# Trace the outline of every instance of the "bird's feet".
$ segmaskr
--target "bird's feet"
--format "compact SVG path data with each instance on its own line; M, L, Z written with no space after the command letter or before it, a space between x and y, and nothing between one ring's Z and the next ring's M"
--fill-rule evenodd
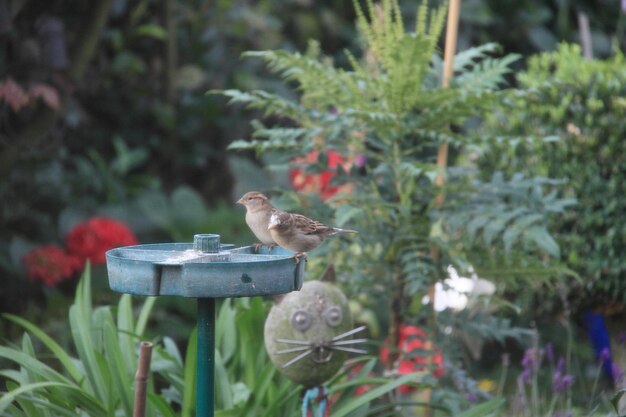
M252 246L254 246L254 251L255 253L259 253L260 249L264 246L266 246L268 249L268 253L271 253L272 249L277 246L278 246L277 244L273 244L265 245L262 243L256 243Z
M300 261L302 257L306 262L307 256L306 252L297 252L294 256L294 261L297 265Z

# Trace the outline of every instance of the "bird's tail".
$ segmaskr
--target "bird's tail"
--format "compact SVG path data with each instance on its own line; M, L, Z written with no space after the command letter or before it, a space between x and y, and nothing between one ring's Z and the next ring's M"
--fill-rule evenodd
M354 230L349 229L333 228L333 230L332 235L339 234L344 234L353 233L355 234L359 232Z

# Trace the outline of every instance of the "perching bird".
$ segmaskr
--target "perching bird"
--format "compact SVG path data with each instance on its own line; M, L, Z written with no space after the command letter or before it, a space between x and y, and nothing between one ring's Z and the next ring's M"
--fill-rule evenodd
M252 191L247 193L236 202L246 207L246 214L245 219L248 226L256 237L261 243L254 246L257 251L261 245L266 245L271 250L276 244L271 235L268 229L270 218L274 209L269 200L263 193Z
M280 210L275 210L270 216L268 229L274 242L280 246L291 251L296 252L295 256L296 261L308 251L312 250L319 246L325 238L336 234L351 233L359 233L356 231L347 229L333 228L299 214L288 213Z

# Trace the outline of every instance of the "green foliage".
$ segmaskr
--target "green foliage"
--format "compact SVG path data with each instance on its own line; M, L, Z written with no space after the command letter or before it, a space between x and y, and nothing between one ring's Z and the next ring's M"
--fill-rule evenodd
M136 318L129 294L122 296L116 310L108 306L93 307L91 301L91 280L88 268L77 289L75 300L69 311L69 324L76 356L69 353L43 331L31 323L19 317L7 315L6 318L20 325L27 331L22 338L21 347L0 347L0 356L18 366L19 370L5 369L0 371L8 390L0 403L0 414L10 416L26 415L31 416L66 415L112 416L118 413L132 416L134 374L137 367L138 352L137 345L142 338L150 312L155 302L155 298L147 298ZM150 382L148 390L148 415L174 416L173 408L154 394L154 383ZM166 346L154 346L154 362L171 363L174 359ZM49 354L36 354L32 337L48 349Z
M37 326L17 316L4 316L25 329L21 345L14 347L0 346L0 358L16 365L17 369L9 368L0 370L0 377L7 389L0 400L0 416L97 416L133 415L134 381L138 358L137 344L143 339L156 298L147 298L139 310L135 313L130 295L122 295L117 307L105 306L93 307L91 296L91 274L88 268L77 288L75 300L69 311L69 325L75 354L68 352ZM216 377L216 416L257 416L261 417L292 416L300 407L300 388L284 378L272 364L263 346L263 325L270 304L258 297L253 299L226 299L221 302L217 315L215 365ZM184 357L172 339L165 337L153 347L150 378L147 393L147 415L169 417L178 416L195 416L196 350L197 331L193 330ZM378 398L407 383L415 384L422 374L411 374L398 378L372 378L367 375L376 364L376 359L364 357L350 362L367 362L357 377L347 378L349 368L342 369L329 383L331 392L336 395L333 416L354 416L355 410L368 410ZM373 389L365 395L353 396L355 387L371 383ZM36 353L36 345L44 346L49 352Z
M334 195L325 205L315 196L285 194L274 202L283 209L295 210L330 223L359 230L358 237L329 239L310 260L309 269L318 272L330 262L336 266L339 280L347 294L374 310L392 345L401 323L430 323L430 336L452 361L463 353L457 339L450 339L444 329L502 342L508 338L521 339L529 333L512 327L509 319L492 316L496 302L481 314L439 315L434 321L431 306L424 306L422 300L434 283L444 277L447 265L454 264L462 272L476 271L479 276L499 282L501 289L530 289L568 273L558 262L560 250L548 229L549 217L562 214L573 201L561 198L555 191L563 184L543 177L503 174L482 181L479 171L470 169L484 139L474 136L476 119L490 113L504 94L498 91L517 56L496 57L497 48L493 43L459 53L455 64L456 75L450 88L441 88L441 60L435 48L446 10L438 9L429 14L424 6L418 12L416 33L404 33L396 2L388 1L377 7L368 2L367 14L355 6L365 51L360 61L349 52L350 68L346 70L321 54L319 45L312 41L306 54L277 51L247 52L248 57L260 58L300 94L298 99L263 91L222 91L232 102L260 111L266 119L252 122L256 132L249 141L236 141L231 148L253 150L270 161L283 165L289 157L319 150L321 162L308 166L308 174L325 169L325 150L338 151L350 161L366 160L365 165L334 169L333 185L351 184L353 192ZM439 146L445 142L451 146L450 166L444 173L434 164ZM448 177L445 189L434 184L438 173ZM502 402L494 401L483 412L493 412ZM446 200L439 206L436 197L444 191ZM442 399L434 395L431 406L436 407ZM467 406L465 397L454 403Z
M564 179L566 196L577 199L577 204L553 220L552 224L568 266L585 279L587 294L592 294L594 302L602 302L605 298L624 301L625 290L623 277L626 267L622 254L626 246L626 225L623 214L626 208L620 196L626 192L624 186L626 177L623 139L626 134L626 83L625 58L620 53L608 61L583 60L579 46L562 44L556 52L540 54L530 60L528 71L519 74L520 89L503 100L503 111L494 114L489 121L489 131L524 138L520 141L493 143L490 151L485 154L481 163L487 170L502 169L508 172L518 171ZM551 135L554 139L546 141L536 137Z
M405 33L395 2L383 2L382 6L368 5L368 17L357 4L358 22L366 49L365 59L358 61L350 53L351 70L337 68L329 58L319 55L319 44L311 43L306 54L272 51L254 52L246 55L263 59L271 69L296 87L301 96L297 101L263 91L244 92L230 89L223 92L234 103L241 103L264 114L289 119L291 125L267 127L255 120L256 133L250 141L238 141L233 144L234 149L252 149L267 156L273 150L280 151L284 162L285 153L303 155L312 150L334 149L345 155L364 155L368 161L363 170L354 169L348 173L337 170L336 183L350 181L356 192L342 196L333 218L338 225L348 224L361 230L357 243L344 251L330 250L326 253L350 275L355 291L383 285L387 298L406 287L411 296L421 297L431 283L442 275L440 267L432 261L430 250L433 244L443 251L441 265L452 263L467 267L469 254L483 256L471 258L478 270L482 261L495 256L483 249L482 253L458 246L480 230L485 240L471 244L484 248L495 245L497 236L506 244L502 254L521 247L521 253L544 254L558 258L558 248L546 230L546 217L567 203L543 192L539 180L528 180L518 176L485 184L467 179L456 190L453 184L448 187L445 208L433 211L436 188L433 182L439 170L433 163L438 145L448 141L460 153L476 139L467 131L455 128L492 109L501 94L496 91L515 56L493 57L496 46L491 44L460 53L456 68L458 75L451 88L441 88L440 59L434 53L446 10L441 8L429 13L424 6L418 10L417 33ZM467 224L474 225L468 236ZM492 189L497 184L501 189L498 193ZM397 304L406 307L407 299ZM487 278L498 278L495 272Z

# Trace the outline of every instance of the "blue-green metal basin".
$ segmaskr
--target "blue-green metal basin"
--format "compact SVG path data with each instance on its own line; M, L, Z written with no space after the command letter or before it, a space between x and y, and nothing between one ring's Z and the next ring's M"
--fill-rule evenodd
M193 243L164 243L131 246L112 249L106 253L106 261L111 289L118 292L148 296L171 295L200 298L248 297L253 296L284 294L301 288L304 276L304 259L295 264L292 252L276 247L270 252L264 247L256 254L253 246L234 248L233 245L222 244L219 254L206 254L193 251Z

